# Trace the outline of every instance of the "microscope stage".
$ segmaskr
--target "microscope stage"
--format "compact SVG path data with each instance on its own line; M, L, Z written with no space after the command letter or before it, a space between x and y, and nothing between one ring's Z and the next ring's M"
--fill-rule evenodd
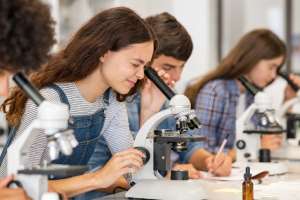
M48 175L50 178L55 177L56 179L59 178L65 178L74 176L82 174L88 170L88 167L84 165L72 165L74 166L68 165L56 164L52 164L45 167L37 167L30 169L19 170L18 173L21 174L29 174L27 175L33 174Z

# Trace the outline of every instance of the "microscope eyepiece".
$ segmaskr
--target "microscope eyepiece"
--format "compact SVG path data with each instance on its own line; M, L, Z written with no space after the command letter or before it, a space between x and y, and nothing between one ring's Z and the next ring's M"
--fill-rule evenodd
M290 79L288 74L280 71L278 73L279 77L280 76L287 81L287 82L296 93L299 89L299 86L297 85Z
M259 87L253 83L249 81L246 77L242 76L237 79L241 82L241 83L247 90L249 92L254 96L260 91L262 91L262 88Z
M32 101L38 106L45 100L44 98L35 87L31 84L23 73L19 72L13 76L13 79L17 85L21 88Z
M149 66L145 68L144 72L147 77L155 84L166 97L170 100L175 94L173 90L159 77L157 73L152 67Z

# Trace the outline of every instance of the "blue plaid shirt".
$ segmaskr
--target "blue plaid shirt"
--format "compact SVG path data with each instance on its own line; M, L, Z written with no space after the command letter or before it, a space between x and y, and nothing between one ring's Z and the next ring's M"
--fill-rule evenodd
M229 80L217 79L209 82L201 89L197 96L195 106L196 114L202 124L202 128L192 132L208 138L208 142L204 143L201 143L203 148L212 153L216 153L222 142L228 133L229 137L227 143L224 149L225 152L233 148L234 148L236 127L236 110L240 94L239 88L237 84L236 80ZM246 95L246 107L248 107L254 100L253 96L247 92ZM200 146L196 143L191 143L191 150L195 144L197 149Z

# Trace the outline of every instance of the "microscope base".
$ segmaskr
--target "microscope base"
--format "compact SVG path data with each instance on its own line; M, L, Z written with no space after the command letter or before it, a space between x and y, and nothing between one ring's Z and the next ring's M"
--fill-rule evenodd
M48 180L47 176L43 175L31 175L17 174L16 179L16 180L20 181L28 195L29 195L31 199L36 200L41 200L43 195L44 194L48 192Z
M161 180L143 180L135 184L126 194L126 198L150 199L176 200L200 200L208 198L203 189L200 182L196 180Z
M300 146L296 145L285 145L285 146L274 152L272 152L272 158L278 159L289 160L294 160L299 161L300 159Z
M269 173L269 175L277 175L284 174L288 172L288 167L285 163L281 162L237 162L233 164L233 167L236 167L245 169L246 165L250 167L253 174L255 174L264 171L268 171Z

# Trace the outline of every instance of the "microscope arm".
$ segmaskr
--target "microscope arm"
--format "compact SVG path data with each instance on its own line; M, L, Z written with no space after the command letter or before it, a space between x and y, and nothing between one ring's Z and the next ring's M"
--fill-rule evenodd
M169 104L169 108L161 111L155 114L148 119L143 125L137 134L134 144L134 146L144 146L145 144L146 139L149 133L151 133L162 121L170 116L184 116L190 113L191 111L191 107L190 102L186 96L179 94L177 94L171 98Z
M257 137L260 135L251 135L244 133L245 128L248 121L251 120L251 117L255 111L258 107L254 102L242 115L236 122L236 137L237 157L237 162L241 162L246 161L249 159L254 161L257 157L257 153L256 152L260 145L260 141ZM246 154L250 155L246 157L245 156Z
M284 79L285 79L290 86L294 91L297 94L296 97L291 99L284 103L282 108L279 110L278 115L281 121L283 119L285 114L287 113L288 109L289 109L298 102L300 102L300 93L299 86L294 83L289 77L289 74L285 73L279 71L278 74L279 75Z
M291 107L298 103L300 103L300 91L298 91L297 94L297 96L285 102L282 107L278 112L278 116L280 120L281 118L281 121L284 117L284 116L288 111Z
M251 117L257 108L256 104L254 103L252 104L251 104L249 108L241 115L237 121L237 124L242 124L240 125L244 126L246 122L250 120Z
M64 104L60 103L54 103L47 101L43 101L38 108L37 118L18 136L8 149L8 172L11 174L16 174L18 170L24 169L27 161L23 159L28 159L27 157L28 151L37 136L39 132L38 130L44 130L47 137L56 134L57 131L66 129L68 126L69 113L68 112L68 106Z
M252 119L251 118L256 110L260 112L263 112L267 110L272 109L272 105L268 95L266 93L262 92L258 92L255 96L254 101L246 110L237 121L237 123L242 123L240 124L244 127L246 122L247 122Z
M284 116L293 105L295 105L295 104L300 102L300 98L298 96L294 98L289 100L283 104L282 108L279 110L278 115L280 119L284 118Z
M39 128L40 124L39 120L34 120L29 126L11 145L8 149L8 157L7 155L8 163L7 167L8 173L9 174L17 174L17 171L20 170L24 169L26 167L23 158L22 160L22 156L24 156L24 152L26 155L26 149L29 149L34 140L36 131L35 132L31 130Z
M137 147L144 147L145 145L146 139L149 133L153 132L154 130L162 121L168 117L173 115L172 108L168 108L168 109L161 111L155 114L148 119L141 128L138 132L134 142L134 146Z

